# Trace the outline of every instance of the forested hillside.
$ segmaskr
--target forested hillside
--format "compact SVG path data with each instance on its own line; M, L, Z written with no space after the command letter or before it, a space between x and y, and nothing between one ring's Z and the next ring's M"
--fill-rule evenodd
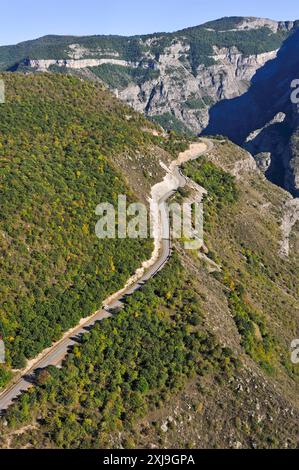
M23 396L19 404L11 408L6 416L10 429L31 423L37 419L41 424L18 442L28 442L35 447L90 448L108 447L111 443L111 433L126 431L132 427L137 419L143 418L149 410L160 405L176 391L182 389L188 380L212 372L228 380L238 365L230 350L220 347L213 335L205 331L200 299L191 278L184 270L177 256L175 256L165 270L129 299L123 311L98 325L91 334L84 337L82 346L75 347L61 371L51 367L48 371L40 374L37 388Z
M130 159L131 165L137 155L144 161L140 166L141 174L147 154L149 166L154 153L175 148L173 141L151 135L153 126L142 117L120 103L99 85L84 83L75 78L53 75L42 76L5 74L6 103L0 106L0 156L1 160L0 189L1 194L0 237L1 260L0 265L0 333L5 340L7 361L6 367L0 367L0 388L10 376L10 367L23 368L28 358L33 357L60 337L62 332L77 324L80 319L96 311L107 296L119 289L151 253L152 245L151 240L99 240L95 234L96 215L95 208L101 202L117 203L117 194L128 194L128 200L138 200L119 171L120 164Z
M60 370L51 367L38 373L36 387L23 395L0 422L2 447L65 448L199 448L246 447L257 448L296 447L298 440L298 369L290 360L290 342L296 335L298 324L298 254L293 249L297 242L296 233L292 239L290 258L284 259L278 255L281 234L280 225L284 203L289 199L289 194L267 182L251 163L251 157L233 144L222 141L205 157L184 166L184 172L209 191L205 201L205 248L201 251L185 251L178 242L172 259L163 271L127 300L122 311L97 326L76 345ZM174 198L192 197L192 189L187 188Z
M296 329L299 323L298 283L299 263L295 245L292 245L290 256L287 260L278 255L281 234L279 228L282 216L280 205L287 196L278 190L275 195L274 187L264 181L258 173L248 175L242 185L229 173L222 169L234 165L234 158L242 158L242 151L228 143L218 147L218 152L208 160L203 158L198 162L189 163L185 169L187 175L209 191L205 206L205 224L206 242L209 249L209 256L222 270L212 274L224 287L228 305L241 339L241 345L246 354L250 357L264 370L271 375L287 374L290 378L299 383L299 371L290 361L290 346L292 339L296 337ZM266 202L272 191L272 206ZM213 160L215 156L222 167L216 166ZM261 208L262 215L258 214L258 207ZM294 239L299 236L294 230Z

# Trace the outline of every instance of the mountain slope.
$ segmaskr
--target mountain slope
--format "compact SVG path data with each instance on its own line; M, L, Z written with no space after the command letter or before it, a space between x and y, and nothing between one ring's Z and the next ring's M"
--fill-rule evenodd
M246 147L258 159L259 155L270 158L265 171L270 180L292 192L295 196L299 194L298 179L299 168L295 155L295 137L298 127L298 108L291 101L291 83L297 76L299 63L298 59L299 45L299 31L295 31L285 42L275 58L259 69L253 78L249 90L240 96L230 100L224 100L218 103L210 109L210 115L209 124L205 130L206 134L215 134L219 133L225 135L238 144Z
M182 40L190 51L189 61L195 72L199 64L209 61L208 55L213 55L213 46L222 47L239 47L240 52L247 55L269 52L278 48L292 29L297 27L297 22L281 22L252 18L231 17L218 20L172 33L157 33L150 35L126 37L122 36L58 36L50 35L31 41L27 41L13 46L1 46L0 51L0 63L2 69L7 69L17 65L24 60L85 60L115 59L133 63L142 60L158 60L160 55L176 40ZM52 64L44 63L44 67L48 68ZM78 62L78 66L85 65Z
M278 258L281 235L280 227L284 205L291 198L286 192L267 182L256 168L253 159L245 152L229 142L216 143L208 156L185 166L184 172L209 190L205 203L205 240L207 247L201 252L186 252L180 243L176 243L176 252L166 269L126 301L124 310L93 330L72 352L61 370L51 368L40 374L36 388L21 398L0 423L2 447L67 448L134 448L239 447L259 448L296 447L298 443L298 368L290 363L290 343L297 333L299 323L298 286L298 253L293 248L288 260ZM177 198L193 196L191 187ZM298 243L298 234L291 241L292 248Z
M173 150L178 143L160 135L156 127L123 105L99 85L69 77L50 75L45 76L2 74L6 87L6 103L0 107L1 208L0 227L1 271L0 329L6 348L6 367L0 367L0 387L8 379L10 368L23 368L27 359L35 356L61 336L62 332L77 324L80 319L98 310L104 299L122 287L143 261L149 258L152 250L152 240L101 240L96 237L95 227L98 218L94 212L98 204L108 202L117 207L119 194L127 194L128 201L135 201L134 191L142 185L143 191L139 190L138 199L144 199L149 184L148 177L149 172L153 181L159 178L159 159L171 160L172 156L165 149Z

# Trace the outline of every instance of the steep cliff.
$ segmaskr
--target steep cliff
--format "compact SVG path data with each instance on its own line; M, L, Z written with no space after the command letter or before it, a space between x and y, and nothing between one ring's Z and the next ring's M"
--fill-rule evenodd
M299 196L299 185L298 176L299 168L297 154L298 141L296 137L298 130L298 108L291 100L291 83L297 78L299 62L299 32L297 29L284 43L273 60L268 61L256 73L252 79L249 90L234 99L222 100L209 110L209 124L203 133L212 134L223 134L252 153L271 181L285 188L296 196Z
M113 36L94 36L86 37L64 36L49 36L15 45L0 48L0 70L73 73L85 78L103 81L116 95L136 110L145 114L166 128L184 132L227 135L231 140L252 152L261 168L271 180L297 195L299 190L298 175L299 171L296 153L297 140L296 136L297 122L290 100L290 82L297 77L298 63L298 22L279 22L266 19L233 17L222 19L172 33L157 33L150 35L129 37Z

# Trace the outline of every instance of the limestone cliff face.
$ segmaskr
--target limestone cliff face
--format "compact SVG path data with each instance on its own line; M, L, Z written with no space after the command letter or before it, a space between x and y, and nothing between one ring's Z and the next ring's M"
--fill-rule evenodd
M225 48L219 49L215 46L213 58L215 65L209 66L202 65L198 67L196 77L186 59L189 52L180 42L166 49L160 57L156 67L160 74L159 78L152 80L140 85L132 84L120 90L114 89L120 98L130 104L137 110L151 116L155 116L170 113L180 120L195 133L199 133L207 126L209 119L209 110L211 106L221 100L234 98L247 91L251 80L258 69L276 56L276 51L247 57L242 54L235 48Z
M299 22L281 22L256 18L224 18L204 25L168 34L164 33L129 38L96 36L79 38L71 37L46 37L31 43L27 53L28 44L11 51L16 55L22 49L26 58L18 61L10 68L43 72L54 71L58 68L79 73L86 78L102 79L117 96L135 109L154 119L167 128L186 129L196 134L218 134L226 136L236 143L244 147L254 155L259 166L271 180L296 194L299 190L298 133L297 119L290 106L290 81L298 76L299 38ZM7 49L0 48L0 66L9 54Z
M53 66L61 67L65 67L71 69L83 69L92 67L96 67L105 64L110 64L124 66L137 66L134 64L130 64L129 62L122 60L109 58L105 59L91 59L59 59L55 60L51 59L36 59L25 61L25 65L38 71L44 72L49 70Z
M146 53L140 62L131 62L117 58L117 53L104 58L93 58L93 56L102 52L81 48L75 44L69 45L67 53L70 58L66 59L28 59L22 64L37 71L51 71L52 67L64 67L71 70L86 69L92 69L106 64L130 68L141 69L152 68L158 72L158 78L150 79L141 84L133 81L122 87L111 87L112 91L120 98L132 106L135 110L145 113L150 116L157 116L169 113L173 115L195 133L199 133L207 126L209 117L209 108L220 100L234 98L246 92L256 71L268 61L276 57L277 51L247 56L238 51L237 47L225 48L213 47L213 53L209 58L213 64L209 66L199 65L195 74L188 60L190 53L190 46L180 41L174 41L174 43L165 49L157 61L152 54Z
M275 58L267 62L259 68L253 78L247 91L238 97L230 100L222 100L210 109L209 116L209 124L205 130L206 134L222 134L227 136L232 140L242 146L255 156L257 163L271 181L285 188L295 196L299 196L299 109L291 100L291 83L298 78L299 62L299 33L297 29L285 42L277 53Z

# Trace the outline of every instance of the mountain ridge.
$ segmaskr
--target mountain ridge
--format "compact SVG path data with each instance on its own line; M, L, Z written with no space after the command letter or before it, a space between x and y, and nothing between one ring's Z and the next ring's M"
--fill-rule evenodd
M295 196L299 194L299 173L297 141L297 122L290 102L287 82L282 94L277 80L291 81L296 78L297 62L296 41L292 41L292 37L297 38L299 21L280 21L264 18L234 16L222 18L172 32L129 36L111 35L73 36L48 35L15 45L0 47L0 69L15 72L56 72L77 75L82 78L102 82L120 99L165 128L191 134L220 134L226 136L252 153L261 169L271 181L285 188ZM269 97L267 107L256 106L254 91L258 86L257 82L263 70L275 69L287 44L290 50L285 55L286 64L290 60L294 64L282 78L276 74L263 80L262 101ZM223 120L221 111L226 105L233 110L234 100L245 101L246 94L252 101L246 100L246 109L240 108L240 116L246 115L250 121L230 124L230 118ZM276 146L270 142L268 135L273 135L272 121L278 113L283 113L285 118L281 125L274 126ZM251 139L252 134L257 133L263 128L262 137ZM240 141L238 132L247 132ZM273 87L276 91L276 98L271 91ZM289 139L284 137L286 128Z
M238 22L246 21L256 22L270 24L277 24L277 26L283 28L283 26L287 28L294 25L299 22L299 20L276 20L269 18L250 16L225 16L215 20L210 20L206 22L193 25L174 30L168 31L156 31L151 33L133 34L124 35L122 34L90 34L86 35L74 34L46 34L33 39L24 40L17 43L13 43L1 45L0 48L3 47L17 46L22 44L41 40L42 39L54 39L58 38L73 39L79 38L100 37L107 37L130 38L144 37L160 35L169 35L179 33L188 30L221 24L223 21L230 20Z
M15 44L0 46L0 59L2 51L15 48L21 49L23 47L39 44L44 45L44 43L53 46L52 41L56 42L78 40L82 41L89 40L119 39L124 40L131 40L138 39L145 40L149 38L162 37L180 36L184 33L187 35L195 31L202 30L207 30L207 26L210 27L210 32L233 32L237 31L246 33L246 28L259 29L265 26L269 28L274 26L275 32L283 30L289 31L298 26L299 20L291 21L277 21L269 19L250 17L224 17L217 20L181 29L171 32L157 32L144 34L123 36L125 35L100 35L54 35L48 34L32 40L28 40ZM224 29L232 26L236 26L236 29ZM214 25L216 29L211 28Z

